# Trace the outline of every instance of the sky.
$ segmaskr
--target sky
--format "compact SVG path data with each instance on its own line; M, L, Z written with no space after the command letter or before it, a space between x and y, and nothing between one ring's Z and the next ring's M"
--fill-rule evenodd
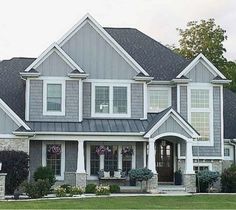
M223 43L228 53L225 53L226 58L230 60L236 60L236 0L19 0L0 0L0 60L7 59L14 57L37 57L51 44L56 41L87 13L90 13L102 26L119 27L132 27L136 28L165 45L178 45L178 41L179 37L176 28L184 28L189 21L214 18L217 24L227 31L228 40Z

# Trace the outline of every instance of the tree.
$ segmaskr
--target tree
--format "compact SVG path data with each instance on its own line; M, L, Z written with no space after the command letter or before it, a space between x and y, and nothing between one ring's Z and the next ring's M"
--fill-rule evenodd
M188 59L192 59L200 53L204 54L216 67L223 71L224 70L224 66L227 61L223 54L226 50L223 45L223 41L227 40L226 31L216 24L214 19L207 20L201 20L200 22L192 21L187 23L187 28L183 29L177 28L180 36L179 43L180 47L173 49L177 52Z

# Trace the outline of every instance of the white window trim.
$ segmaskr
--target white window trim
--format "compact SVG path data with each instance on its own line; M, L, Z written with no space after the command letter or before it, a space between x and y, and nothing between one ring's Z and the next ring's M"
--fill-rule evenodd
M232 150L234 150L233 146L229 145L224 145L224 149L229 149L229 156L224 156L224 160L233 160L234 158L234 151Z
M43 115L48 116L65 116L65 80L57 80L53 79L55 80L43 80ZM61 111L48 111L47 108L47 85L49 84L60 84L62 87L62 98Z
M130 84L124 83L125 84L119 83L121 84L108 83L110 82L103 83L98 82L96 83L92 83L92 89L91 96L92 94L91 107L91 113L92 117L106 117L125 118L130 118L131 116L131 89ZM95 87L98 86L108 86L109 88L109 113L96 113L95 110ZM127 112L128 113L124 114L113 113L113 87L127 87Z
M171 106L171 87L161 86L148 86L147 89L147 100L148 108L148 112L157 113L162 111L167 108ZM157 111L150 110L150 96L149 91L151 90L167 90L168 92L168 107L161 109L155 110Z
M191 125L191 112L209 112L209 121L210 119L209 125L209 129L210 129L209 133L210 133L208 141L195 141L193 142L193 146L214 146L214 140L213 142L214 136L213 131L213 87L211 84L205 83L191 83L189 84L188 85L187 91L188 111L188 121ZM193 89L205 89L209 90L209 108L191 108L191 90Z
M203 167L207 166L210 171L212 171L212 163L205 163L199 162L201 163L193 163L193 167L199 167L197 166L202 167Z
M113 145L118 145L118 167L121 167L117 169L122 169L122 160L121 148L122 146L126 146L128 145L132 146L133 150L132 161L132 169L135 169L136 167L136 146L135 142L122 143L118 143L114 142L115 143L109 142L105 142L102 144ZM86 144L86 170L88 177L89 180L97 180L98 178L97 176L91 175L90 168L90 149L91 145L99 145L99 142L90 142ZM101 155L100 158L100 170L103 169L104 169L104 155Z
M55 176L56 180L64 180L65 166L65 142L61 141L43 141L42 146L42 166L47 166L46 163L46 145L49 144L60 144L61 146L62 151L61 152L61 176Z

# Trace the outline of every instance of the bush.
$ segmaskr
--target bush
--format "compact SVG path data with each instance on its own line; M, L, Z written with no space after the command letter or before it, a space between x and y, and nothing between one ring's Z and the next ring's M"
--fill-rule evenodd
M53 172L50 168L46 167L39 167L35 172L33 178L34 176L34 180L36 181L40 179L43 180L48 180L51 186L53 186L56 180L55 179L54 173Z
M203 171L198 172L196 177L197 179L197 184L199 193L200 192L208 192L209 187L211 187L212 186L214 182L216 182L219 177L219 173L217 172L215 172L207 170L203 170ZM199 185L198 183L199 181Z
M96 186L95 190L96 188L96 195L109 195L110 193L110 188L111 187L107 186L99 185L101 186Z
M66 193L70 193L72 188L72 186L68 184L64 184L60 186L62 188L66 190Z
M40 198L48 194L50 190L51 185L50 184L48 180L42 180L38 179L37 181L31 182L26 182L22 184L24 192L31 198Z
M2 162L2 173L7 173L6 180L6 194L13 194L15 189L25 180L27 179L29 172L29 158L28 154L22 151L15 151L11 150L13 151L0 151L0 162Z
M96 185L94 184L88 184L85 189L85 193L96 193Z
M110 185L110 192L113 193L120 193L120 186L118 185Z
M59 187L55 189L56 198L57 197L66 197L66 188Z
M227 169L224 170L221 176L222 192L233 193L235 193L236 191L236 166L233 165Z
M72 187L70 190L70 196L77 195L82 195L84 193L84 189L81 187Z
M137 169L133 169L129 171L129 175L130 179L140 181L147 181L153 177L153 173L150 169L144 168L139 168Z

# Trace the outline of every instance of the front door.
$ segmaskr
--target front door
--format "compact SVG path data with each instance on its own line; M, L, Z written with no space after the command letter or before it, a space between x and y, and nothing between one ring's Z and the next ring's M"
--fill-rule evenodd
M156 143L156 168L158 175L158 181L161 182L173 182L173 143L172 143L168 141L159 139Z

